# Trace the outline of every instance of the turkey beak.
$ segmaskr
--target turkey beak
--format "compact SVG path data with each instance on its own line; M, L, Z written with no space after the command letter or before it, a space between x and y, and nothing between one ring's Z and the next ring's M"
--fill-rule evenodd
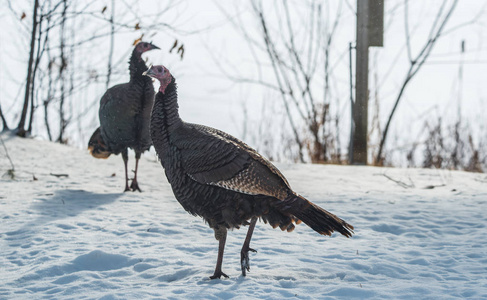
M161 49L159 47L151 43L150 46L151 44L151 50L157 49Z
M154 77L155 74L152 69L152 64L151 66L150 64L149 69L142 73L142 75L152 77Z

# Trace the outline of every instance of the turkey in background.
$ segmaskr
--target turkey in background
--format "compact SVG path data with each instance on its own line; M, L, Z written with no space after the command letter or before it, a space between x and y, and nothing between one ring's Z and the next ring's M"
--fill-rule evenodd
M130 81L127 83L116 85L108 89L100 100L99 117L100 123L100 127L95 130L90 139L88 144L88 148L93 156L97 158L107 158L112 154L122 154L125 170L125 191L141 191L137 179L138 164L141 154L149 149L152 144L149 128L150 124L150 116L154 100L154 91L151 78L141 75L147 68L147 67L141 56L144 52L159 48L151 43L143 42L138 42L133 51L129 63ZM127 166L128 158L128 147L135 151L136 164L134 177L130 186L129 183Z

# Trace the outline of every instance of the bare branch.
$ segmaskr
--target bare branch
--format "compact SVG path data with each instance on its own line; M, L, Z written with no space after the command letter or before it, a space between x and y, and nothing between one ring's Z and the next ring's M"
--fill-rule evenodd
M340 140L333 135L338 134L338 118L330 117L330 103L333 96L332 92L338 81L332 71L341 64L346 56L346 51L340 54L337 62L332 61L332 46L341 18L343 5L339 2L334 20L326 15L330 10L327 2L308 0L304 4L287 0L276 0L271 3L258 0L252 0L250 4L250 9L256 19L260 31L257 35L249 29L248 23L241 22L241 11L235 14L225 13L229 21L243 37L250 49L258 75L250 78L236 74L240 73L238 69L231 70L232 63L223 65L217 60L216 62L227 78L234 82L259 84L274 91L278 91L284 113L284 120L290 124L291 129L288 134L293 138L284 137L285 140L292 140L299 148L300 161L304 160L304 153L314 162L328 160L327 148L334 149L335 141ZM270 73L271 79L262 78ZM333 125L337 132L331 133ZM331 20L328 25L327 20Z
M1 135L0 136L0 140L4 149L5 153L5 154L11 165L11 169L9 170L8 171L12 178L15 170L15 168L13 162L8 152L8 150Z
M9 129L9 128L1 107L1 102L0 105L0 117L2 121L2 132L10 130Z
M253 8L257 13L260 19L261 24L264 36L265 43L268 54L271 59L272 64L276 79L281 90L284 90L283 85L281 81L276 62L273 58L276 54L271 48L271 43L262 10L258 8L254 1L252 1ZM294 136L295 140L299 147L299 154L301 162L304 162L304 159L302 155L302 145L301 140L297 131L297 127L294 123L292 115L289 108L285 95L281 92L283 102Z
M108 89L110 85L111 74L112 70L113 56L114 46L115 26L114 22L115 14L115 0L112 0L111 5L110 29L110 44L108 58L107 72L106 83L106 89Z
M410 62L412 62L413 61L411 51L411 47L409 31L409 24L408 5L409 1L408 0L404 0L404 7L405 5L404 11L405 29L406 41L406 45L408 57Z

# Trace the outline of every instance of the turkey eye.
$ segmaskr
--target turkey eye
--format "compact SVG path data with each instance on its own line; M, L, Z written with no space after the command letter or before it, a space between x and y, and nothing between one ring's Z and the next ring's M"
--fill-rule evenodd
M144 44L144 47L147 48L148 46L148 44Z
M158 72L161 72L162 74L162 70L163 71L161 67L158 67Z

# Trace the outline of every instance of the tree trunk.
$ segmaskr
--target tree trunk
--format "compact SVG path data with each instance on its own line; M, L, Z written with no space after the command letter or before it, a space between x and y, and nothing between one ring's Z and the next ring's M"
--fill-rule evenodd
M106 84L106 89L110 88L110 83L112 71L113 56L114 48L114 44L115 26L114 22L115 8L115 0L112 0L112 2L110 24L111 29L110 34L110 45L108 59L107 73Z
M60 89L60 95L59 118L60 123L59 127L59 135L56 141L60 143L65 143L64 136L65 129L67 125L66 116L65 118L64 108L66 96L65 93L66 93L65 88L66 82L65 73L67 65L67 59L65 55L65 28L66 18L67 4L67 0L63 0L64 6L62 14L62 17L60 33L60 52L61 64L59 72L59 78L61 86Z
M38 9L39 5L39 1L35 0L34 4L32 29L31 38L29 58L27 74L26 80L26 84L24 102L20 120L17 129L17 135L23 137L26 135L25 124L27 113L29 106L29 102L32 77L32 71L35 47L35 42L37 31L37 24L38 26L37 17Z
M38 69L42 54L41 46L42 30L42 26L43 18L42 13L40 17L38 22L39 30L38 28L39 34L37 40L37 46L35 62L34 67L32 73L31 83L30 108L30 116L28 126L27 133L31 134L32 130L35 107L34 99L35 87L36 74Z

